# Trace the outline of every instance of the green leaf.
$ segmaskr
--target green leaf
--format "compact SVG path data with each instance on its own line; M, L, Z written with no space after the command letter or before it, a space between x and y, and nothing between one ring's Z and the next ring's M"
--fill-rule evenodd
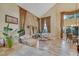
M8 36L8 34L3 32L4 37L5 36Z
M20 29L17 33L25 32L24 31L24 29Z

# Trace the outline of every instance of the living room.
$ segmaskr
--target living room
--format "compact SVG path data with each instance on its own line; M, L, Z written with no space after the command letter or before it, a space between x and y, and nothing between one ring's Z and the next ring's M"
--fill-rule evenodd
M6 42L4 47L3 43L0 48L2 49L0 51L2 51L0 54L1 55L25 55L23 56L32 55L39 55L37 56L42 55L42 56L45 55L53 55L51 56L56 55L56 56L63 55L77 55L77 48L76 44L70 43L72 44L69 43L65 43L69 45L65 46L64 47L69 49L64 50L63 45L65 45L62 43L66 41L64 40L66 39L62 40L62 32L63 34L62 30L63 26L61 19L61 16L63 12L69 12L74 11L79 9L79 4L77 3L45 3L45 4L43 3L39 4L41 3L36 4L30 3L29 4L25 3L3 3L1 4L0 5L0 17L1 15L0 20L0 34L1 42L5 40L5 42ZM11 36L14 42L14 44L11 43L11 41L6 41L7 40L5 36L6 36L7 33L10 38ZM21 48L25 50L20 50L19 49L21 49ZM23 53L26 51L28 53ZM8 29L10 30L12 31L8 31ZM4 31L7 30L8 32ZM17 52L18 50L19 50L19 52ZM11 44L9 44L10 42ZM11 45L13 46L10 46ZM70 46L71 45L71 48ZM14 53L11 53L12 52Z

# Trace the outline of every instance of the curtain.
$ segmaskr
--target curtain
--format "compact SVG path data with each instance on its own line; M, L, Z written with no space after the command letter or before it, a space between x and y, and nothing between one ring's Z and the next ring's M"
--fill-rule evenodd
M25 28L25 24L26 16L27 11L20 7L19 6L20 14L20 29L24 29Z
M37 18L38 24L38 32L40 32L40 18Z

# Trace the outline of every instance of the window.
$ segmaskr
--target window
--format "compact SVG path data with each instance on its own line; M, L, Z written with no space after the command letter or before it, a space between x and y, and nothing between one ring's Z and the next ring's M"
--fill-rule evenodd
M46 20L44 20L44 26L43 33L48 33L48 28L47 27Z
M50 33L51 31L50 18L51 20L50 16L46 17L41 18L41 32L45 32L46 34L46 32Z
M79 18L79 13L75 13L77 14L65 15L64 16L64 20L70 20L74 19Z

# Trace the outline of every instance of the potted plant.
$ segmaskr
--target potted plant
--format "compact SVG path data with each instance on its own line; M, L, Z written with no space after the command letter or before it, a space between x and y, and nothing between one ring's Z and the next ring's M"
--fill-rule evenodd
M4 30L3 34L5 38L6 43L9 48L12 48L13 44L13 39L11 35L10 36L10 32L14 29L10 28L9 27L9 23L5 28L4 26Z

